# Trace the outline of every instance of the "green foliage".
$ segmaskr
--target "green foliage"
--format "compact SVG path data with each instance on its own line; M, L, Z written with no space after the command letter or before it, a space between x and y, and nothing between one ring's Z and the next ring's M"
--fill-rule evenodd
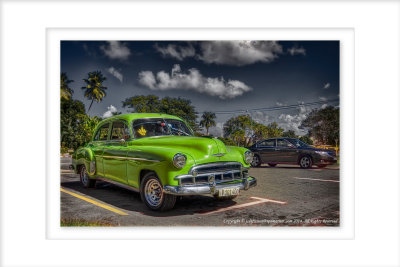
M132 108L134 112L143 113L161 113L173 115L177 116L183 119L196 131L198 128L196 124L197 113L194 106L192 105L190 100L185 99L181 98L165 97L159 100L159 97L152 95L146 96L135 96L127 98L122 102L124 107Z
M230 138L218 137L218 139L222 141L225 145L230 146L236 146L236 145L235 141Z
M312 140L310 137L311 136L306 135L305 136L301 136L299 139L305 143L310 144L308 145L313 145L313 141Z
M273 122L267 125L266 136L265 138L280 137L282 136L284 130L278 126L279 125L275 122Z
M84 95L87 99L92 100L88 110L88 113L94 101L98 102L98 103L102 101L102 100L106 95L106 93L107 87L103 86L103 82L107 80L106 79L100 71L96 71L92 72L88 72L88 78L83 80L86 84L86 86L80 88L84 91Z
M216 125L215 122L216 117L215 113L211 112L204 112L202 116L202 119L199 124L201 128L202 127L205 127L206 129L206 134L209 135L209 128Z
M91 139L94 129L97 124L101 119L97 117L92 117L88 116L85 112L85 108L84 104L80 101L76 100L69 100L61 99L60 122L61 143L61 147L69 148L74 150L79 147L83 145Z
M283 129L279 127L277 123L273 122L267 125L265 125L258 123L253 120L247 115L239 115L228 120L224 125L224 138L230 138L239 146L244 146L246 147L259 140L273 137L277 137L282 136Z
M130 97L125 99L125 101L122 101L123 105L123 107L127 107L133 109L133 112L142 113L156 113L160 112L161 106L160 100L157 96L151 95L146 96L140 95L142 96L136 96Z
M310 136L319 144L330 145L335 146L337 140L339 146L339 137L340 133L339 124L340 119L339 114L339 109L332 106L329 106L323 109L315 109L310 112L307 117L302 123L302 127L308 127Z
M67 100L71 99L73 92L73 88L72 90L69 86L70 83L74 82L73 80L69 80L66 74L67 73L61 73L60 82L60 98L63 99Z
M282 133L283 138L284 137L292 138L296 138L298 137L293 130L289 130Z

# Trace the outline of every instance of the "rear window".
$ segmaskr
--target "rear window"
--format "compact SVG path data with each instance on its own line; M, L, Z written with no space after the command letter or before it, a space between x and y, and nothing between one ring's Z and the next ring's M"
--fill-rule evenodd
M111 134L111 140L123 140L121 139L127 140L131 139L130 134L129 128L128 127L124 122L120 121L115 121L117 122L113 122L113 124Z
M100 127L96 133L95 138L94 136L94 141L98 141L107 140L108 134L109 124L107 123Z
M262 141L257 144L258 147L271 147L275 146L275 139L270 139L272 140L266 140Z

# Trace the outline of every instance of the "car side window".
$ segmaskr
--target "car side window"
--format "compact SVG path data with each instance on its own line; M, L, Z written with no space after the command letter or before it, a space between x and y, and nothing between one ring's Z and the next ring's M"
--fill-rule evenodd
M275 145L275 139L271 139L269 140L265 140L257 144L257 147L274 147Z
M123 139L125 140L129 140L131 139L130 132L128 127L124 122L120 121L116 121L114 122L113 122L111 134L111 140L119 140Z
M284 139L278 139L277 142L277 146L280 147L293 147L293 144L292 144L286 140Z
M101 127L97 132L95 136L94 141L100 141L107 140L108 135L109 123L107 123L102 126Z

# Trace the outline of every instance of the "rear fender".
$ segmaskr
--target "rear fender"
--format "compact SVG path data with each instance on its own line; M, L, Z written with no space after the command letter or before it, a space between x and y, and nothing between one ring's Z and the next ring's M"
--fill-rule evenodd
M95 159L95 157L93 151L89 148L84 147L77 150L74 158L75 164L73 164L74 166L75 171L78 172L79 170L79 166L84 165L89 174L89 176L94 176L96 172Z

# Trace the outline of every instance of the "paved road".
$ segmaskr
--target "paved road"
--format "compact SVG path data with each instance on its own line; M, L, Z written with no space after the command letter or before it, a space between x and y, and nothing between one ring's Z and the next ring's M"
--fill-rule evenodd
M139 194L104 182L98 182L94 189L85 189L80 185L79 176L74 174L68 168L71 158L61 158L61 186L64 191L61 194L61 219L80 219L92 222L99 222L119 226L175 226L272 226L282 225L321 226L339 226L339 167L330 167L323 169L316 168L305 170L295 166L286 166L251 168L249 173L258 179L258 185L247 191L242 191L236 199L225 202L216 201L211 197L200 196L192 197L185 197L179 200L173 210L166 212L154 212L147 209L140 199ZM95 204L103 205L102 207Z

